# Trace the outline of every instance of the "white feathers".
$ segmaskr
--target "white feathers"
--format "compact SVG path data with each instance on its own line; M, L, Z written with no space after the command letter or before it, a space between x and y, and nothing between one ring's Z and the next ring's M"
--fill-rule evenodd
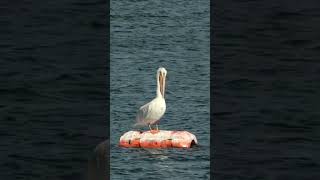
M153 124L156 122L161 119L161 118L164 114L166 110L166 106L165 99L161 97L157 97L150 102L146 104L141 107L140 108L137 114L136 118L137 124L136 122L135 126L145 126L149 124Z
M164 97L165 87L165 80L167 72L165 68L161 67L157 70L157 96L153 100L139 108L139 110L137 113L136 120L136 124L133 126L146 126L150 124L154 124L158 122L164 114L166 110L166 105Z

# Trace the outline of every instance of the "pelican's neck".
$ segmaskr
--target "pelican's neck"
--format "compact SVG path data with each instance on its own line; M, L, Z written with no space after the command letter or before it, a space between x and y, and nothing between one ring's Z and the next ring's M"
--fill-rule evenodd
M158 72L157 77L157 97L162 97L162 95L160 89L160 80L159 79L160 75Z

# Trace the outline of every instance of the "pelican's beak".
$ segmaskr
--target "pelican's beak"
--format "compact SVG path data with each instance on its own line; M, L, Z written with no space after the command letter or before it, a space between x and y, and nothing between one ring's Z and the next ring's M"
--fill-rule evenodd
M164 97L165 91L165 86L166 76L165 75L161 73L160 76L160 83L161 87L160 85L160 91L164 99L165 95Z

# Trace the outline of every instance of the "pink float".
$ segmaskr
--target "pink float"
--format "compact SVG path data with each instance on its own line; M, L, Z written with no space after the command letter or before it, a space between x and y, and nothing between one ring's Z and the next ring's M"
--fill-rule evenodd
M138 131L131 131L127 132L120 137L119 147L132 148L191 148L193 145L197 145L198 143L195 135L186 131L178 131L156 130L153 130L149 131L142 132Z

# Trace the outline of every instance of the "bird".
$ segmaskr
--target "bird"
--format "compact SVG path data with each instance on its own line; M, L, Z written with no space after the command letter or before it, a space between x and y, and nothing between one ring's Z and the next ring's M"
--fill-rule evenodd
M158 131L159 130L158 125L160 120L165 113L166 109L165 94L165 87L167 71L165 68L161 67L159 68L158 68L156 77L157 83L156 96L153 100L146 104L140 107L137 113L136 118L136 122L133 127L142 126L149 126L150 130L152 131L151 125L156 125L156 130Z

